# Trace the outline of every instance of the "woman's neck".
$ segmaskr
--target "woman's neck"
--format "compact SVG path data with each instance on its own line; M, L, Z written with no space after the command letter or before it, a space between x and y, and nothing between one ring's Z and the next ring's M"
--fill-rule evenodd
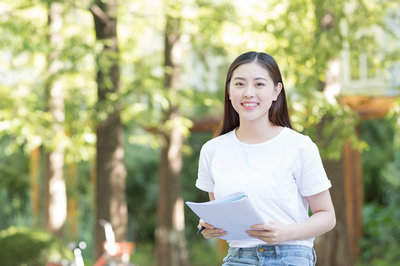
M237 128L236 133L237 138L241 141L245 143L252 144L262 143L271 139L278 135L282 129L282 127L274 125L268 121L269 122L261 124L259 123L241 123L239 127Z

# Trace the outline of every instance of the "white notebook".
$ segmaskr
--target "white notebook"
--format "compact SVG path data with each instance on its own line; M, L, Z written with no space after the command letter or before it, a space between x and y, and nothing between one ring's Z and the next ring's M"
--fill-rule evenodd
M257 224L261 224L265 223L260 215L252 204L247 194L239 192L217 199L217 200L200 203L190 202L185 202L199 218L212 225L216 228L220 228L228 232L226 235L220 237L221 239L228 240L239 240L252 238L245 231L250 229L250 226Z

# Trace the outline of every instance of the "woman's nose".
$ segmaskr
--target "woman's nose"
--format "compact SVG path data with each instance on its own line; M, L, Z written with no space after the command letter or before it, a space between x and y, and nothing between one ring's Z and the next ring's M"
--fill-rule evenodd
M249 86L245 86L247 87L245 88L243 96L247 98L255 97L254 96L254 89L252 85L247 85Z

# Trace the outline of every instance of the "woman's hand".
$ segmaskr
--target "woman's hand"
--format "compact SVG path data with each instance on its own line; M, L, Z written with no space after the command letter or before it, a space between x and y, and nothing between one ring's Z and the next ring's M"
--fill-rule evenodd
M261 240L271 245L275 245L286 241L291 240L291 226L286 224L279 224L275 222L271 222L267 224L261 224L250 226L251 230L247 230L246 233L250 236Z
M217 237L220 237L228 233L222 229L216 228L200 219L199 226L198 224L198 229L199 229L203 226L205 229L200 233L205 237L203 238L209 239Z
M335 213L330 194L328 189L322 192L311 196L307 196L306 198L310 206L312 214L309 218L302 222L290 224L279 224L275 222L271 222L267 224L260 224L251 226L251 229L246 231L248 235L266 242L272 245L293 240L313 238L323 234L332 229L336 223Z

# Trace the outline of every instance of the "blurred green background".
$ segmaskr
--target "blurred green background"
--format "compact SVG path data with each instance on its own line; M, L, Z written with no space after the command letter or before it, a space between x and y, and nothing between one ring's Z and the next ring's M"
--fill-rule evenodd
M363 209L363 235L360 241L360 255L352 263L360 265L400 265L400 229L397 224L400 217L400 108L398 97L400 86L400 2L394 0L334 1L312 0L231 1L225 0L65 0L2 0L0 6L0 265L43 265L47 261L72 260L72 253L67 247L70 242L86 241L87 245L82 257L89 266L93 263L95 211L103 206L96 206L96 174L97 132L117 106L123 137L127 212L126 239L136 244L131 261L137 265L156 265L155 251L159 188L160 163L166 143L164 137L178 127L183 140L179 149L182 157L179 186L183 200L206 201L208 196L194 187L200 147L212 137L223 110L223 89L225 76L230 63L237 55L250 50L267 52L277 60L283 75L293 125L296 130L309 136L318 144L323 160L341 160L344 144L349 143L362 155ZM62 154L62 178L65 182L66 216L57 234L48 231L46 225L49 221L46 170L46 156L56 151ZM198 223L198 218L185 207L184 232L191 265L221 265L221 257L216 240L207 241L193 234ZM376 112L375 106L361 110L340 100L347 97L358 99L390 99L383 105L378 105L378 115L365 116L366 112ZM100 38L94 22L96 16L117 22L114 38ZM118 83L112 73L103 70L118 66ZM174 110L179 110L178 120L168 117ZM32 252L14 252L31 246ZM108 50L115 45L119 45L117 50ZM103 96L99 88L106 88ZM168 83L170 77L177 79ZM100 80L99 71L104 75Z

